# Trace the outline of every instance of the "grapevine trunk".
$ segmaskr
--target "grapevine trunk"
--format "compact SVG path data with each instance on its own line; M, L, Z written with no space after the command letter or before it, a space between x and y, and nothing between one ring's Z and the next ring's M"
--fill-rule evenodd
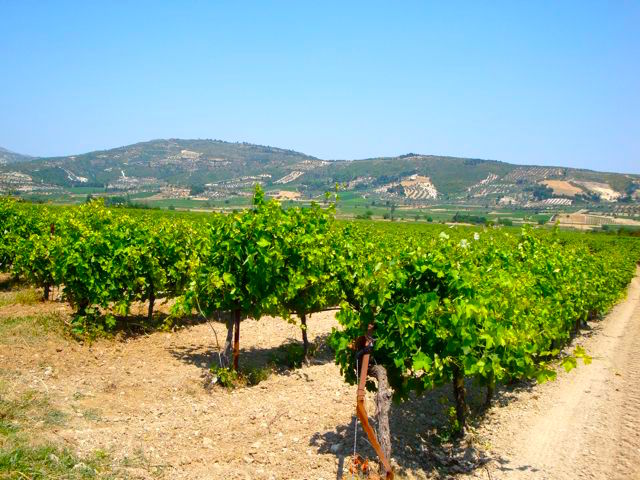
M234 322L233 318L229 318L226 322L227 333L226 337L223 351L221 355L221 367L226 368L230 367L231 361L230 363L232 353L233 341Z
M148 317L148 321L151 322L153 317L153 312L155 300L155 291L152 283L150 289L149 298Z
M491 373L488 379L486 388L485 407L486 408L490 407L494 395L495 389L495 376Z
M306 314L300 314L301 322L301 327L303 343L303 352L304 362L308 364L309 362L309 358L308 354L309 350L309 345L307 329Z
M238 372L239 364L239 350L240 332L240 328L241 312L238 308L233 316L235 316L234 321L234 342L233 349L234 347L233 356L233 369Z
M464 381L464 376L460 369L457 365L453 365L453 390L455 402L456 417L457 423L456 430L461 435L463 435L466 424L466 418L467 408L465 396L466 396Z
M377 381L376 410L377 434L379 443L386 458L390 461L391 455L391 437L389 421L389 414L391 406L392 392L389 386L386 368L382 365L375 365L373 368L374 375ZM380 470L387 474L383 465L380 461Z

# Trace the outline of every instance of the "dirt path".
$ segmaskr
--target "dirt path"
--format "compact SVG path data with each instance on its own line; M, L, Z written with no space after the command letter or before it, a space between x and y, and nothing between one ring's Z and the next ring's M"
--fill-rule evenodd
M503 457L490 468L492 479L568 479L640 479L640 277L636 276L630 286L627 299L616 306L602 322L593 324L593 334L581 338L580 342L593 357L593 363L562 375L554 382L536 386L530 391L517 394L518 400L493 409L487 422L481 427L481 435L487 439L493 451ZM487 472L476 472L477 477L488 478Z

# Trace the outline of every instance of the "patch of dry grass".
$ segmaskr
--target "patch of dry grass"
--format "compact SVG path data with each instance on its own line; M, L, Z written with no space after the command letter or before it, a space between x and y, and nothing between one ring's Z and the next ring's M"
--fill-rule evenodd
M66 335L64 316L56 312L36 315L20 316L0 317L0 344L10 342L20 338L29 343L48 336L57 336L61 337Z
M26 288L23 289L0 292L0 307L8 305L33 305L41 301L42 295L40 291L34 288Z
M79 456L68 447L55 440L51 440L50 430L65 424L67 417L65 413L53 407L45 395L34 391L28 391L20 395L7 395L7 386L0 383L0 479L70 479L74 480L95 479L122 479L131 478L127 469L139 470L141 468L156 477L162 472L156 471L155 475L143 456L125 459L121 462L115 463L105 451L98 450L87 456Z

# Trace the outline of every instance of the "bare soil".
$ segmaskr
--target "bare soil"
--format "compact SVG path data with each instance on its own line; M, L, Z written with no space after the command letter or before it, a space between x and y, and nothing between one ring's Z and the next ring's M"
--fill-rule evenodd
M206 391L203 379L210 365L216 361L216 343L212 325L222 343L225 332L222 323L205 323L169 333L156 333L112 340L101 340L85 345L53 335L38 339L11 335L0 340L0 378L14 397L34 390L47 396L52 406L66 414L67 421L52 433L52 440L62 440L83 456L100 449L109 452L117 463L125 458L145 457L147 465L163 472L163 478L188 479L229 478L266 479L331 479L339 477L347 470L354 437L355 387L345 384L329 353L322 350L310 365L296 370L278 370L257 385L230 390L220 387ZM260 367L268 365L281 344L300 340L300 328L277 318L264 318L259 321L246 320L241 323L241 364ZM333 312L313 314L309 320L309 340L321 343L336 323ZM416 471L416 478L427 478L418 461L406 459L407 471ZM409 416L399 422L409 424L399 430L417 435L415 417ZM32 313L33 304L12 308L11 313ZM370 454L360 429L358 452ZM134 478L151 478L151 474L136 468ZM55 302L42 303L44 311L57 310ZM372 399L368 399L371 413L375 411ZM0 322L9 320L2 310ZM400 443L407 443L400 434Z
M559 180L545 180L540 182L548 187L552 188L554 194L558 195L562 195L573 196L583 193L583 190L579 188L567 181Z
M84 455L103 449L117 462L127 458L143 457L148 468L132 467L128 473L133 478L210 479L324 479L349 478L348 467L354 439L355 387L345 384L328 351L322 349L310 366L294 370L279 369L257 385L230 390L219 387L206 391L203 379L210 365L216 361L214 327L221 343L226 332L222 323L200 323L174 332L131 335L84 344L54 334L30 337L17 335L13 326L0 339L0 386L13 397L34 390L47 396L52 406L66 414L66 421L50 432L52 440L60 441ZM627 297L601 322L592 322L592 329L577 339L594 358L593 363L559 375L558 380L541 385L527 384L498 389L495 405L479 420L464 446L472 458L483 451L493 460L469 474L467 478L516 479L640 479L640 278L634 278ZM391 409L391 428L394 441L393 461L402 478L449 478L457 469L443 466L437 449L433 455L428 450L447 425L442 413L452 400L447 387ZM270 364L282 344L301 340L299 327L278 318L264 318L259 321L245 320L241 327L241 364L262 368ZM69 316L69 309L57 301L25 305L6 305L0 309L0 327L18 316L46 312ZM314 315L309 320L309 339L321 343L336 324L333 311ZM483 392L469 385L470 405L478 412ZM357 450L364 455L373 456L359 428ZM375 411L371 395L367 402L370 415Z

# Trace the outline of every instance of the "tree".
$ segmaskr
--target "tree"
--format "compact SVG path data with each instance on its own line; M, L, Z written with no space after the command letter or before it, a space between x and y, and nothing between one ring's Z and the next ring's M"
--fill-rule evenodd
M192 185L190 188L190 195L192 196L196 196L201 194L205 192L205 188L204 185Z

